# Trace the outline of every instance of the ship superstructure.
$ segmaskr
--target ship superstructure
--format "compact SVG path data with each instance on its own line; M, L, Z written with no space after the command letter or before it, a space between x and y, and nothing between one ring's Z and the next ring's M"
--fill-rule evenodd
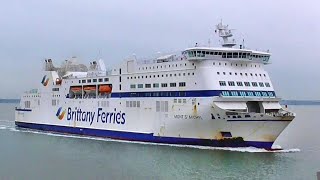
M139 61L134 58L125 60L113 69L107 70L103 61L99 60L91 62L89 67L78 63L75 57L65 61L61 67L55 67L51 59L44 60L45 70L39 88L24 93L21 98L20 107L16 108L16 125L21 127L51 131L129 140L162 143L231 147L255 146L254 147L270 149L273 143L279 135L294 118L295 114L281 107L279 103L280 99L276 94L269 76L263 67L269 63L270 53L246 49L242 46L235 48L236 42L228 39L233 36L229 28L221 23L216 26L218 34L223 38L222 47L197 47L188 48L179 53L169 54L148 60Z

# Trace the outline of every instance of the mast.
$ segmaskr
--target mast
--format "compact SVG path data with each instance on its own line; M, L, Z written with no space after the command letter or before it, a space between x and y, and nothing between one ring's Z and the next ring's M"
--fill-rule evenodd
M223 40L222 47L226 47L231 48L236 45L235 39L229 40L228 38L232 37L233 35L231 29L228 28L228 25L223 25L221 20L221 22L217 25L216 24L216 28L215 32L217 32L218 30L219 35Z

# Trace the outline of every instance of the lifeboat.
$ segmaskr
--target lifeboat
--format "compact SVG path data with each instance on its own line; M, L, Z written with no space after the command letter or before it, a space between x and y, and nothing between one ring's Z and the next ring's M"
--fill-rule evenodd
M84 87L84 91L87 93L95 93L96 91L96 87L94 86L87 86L89 87Z
M100 85L99 88L99 93L108 93L108 94L112 92L112 88L108 85Z
M80 87L71 87L71 91L76 94L81 93L82 92L82 88Z

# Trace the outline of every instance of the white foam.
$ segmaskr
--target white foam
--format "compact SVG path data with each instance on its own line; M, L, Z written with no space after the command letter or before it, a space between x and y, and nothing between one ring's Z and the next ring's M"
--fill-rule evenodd
M203 146L187 145L167 144L160 143L144 142L135 141L119 140L107 138L95 137L76 135L66 134L62 134L51 132L39 131L21 128L18 129L14 128L10 129L10 130L30 133L47 135L51 136L62 137L70 138L83 139L88 139L100 141L115 142L126 143L141 144L148 145L169 146L183 148L191 148L209 150L219 150L237 152L261 153L285 153L300 152L300 149L279 149L282 147L278 145L272 146L275 147L280 150L268 150L259 148L251 147L213 147Z

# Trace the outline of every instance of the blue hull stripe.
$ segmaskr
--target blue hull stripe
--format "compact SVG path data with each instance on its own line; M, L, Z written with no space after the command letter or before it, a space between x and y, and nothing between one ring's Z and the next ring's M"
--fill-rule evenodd
M148 134L142 133L124 132L118 131L106 130L83 128L73 127L50 125L41 124L18 122L14 123L19 127L34 129L47 131L51 131L65 133L84 135L91 136L104 137L108 138L126 140L133 141L137 141L159 143L173 144L194 145L206 146L219 147L246 147L251 146L259 148L271 149L273 142L267 142L245 141L234 140L232 141L228 140L226 141L216 140L202 139L188 138L166 137L153 136L153 133Z
M275 92L273 91L258 91L238 90L189 90L187 91L150 91L130 92L112 92L111 95L112 98L116 98L141 97L207 97L218 96L222 95L223 91L231 93L232 92L237 92L238 94L241 92L260 92L273 93L273 97L275 97ZM242 96L245 97L270 97L268 96ZM238 97L240 96L236 96L234 97Z

